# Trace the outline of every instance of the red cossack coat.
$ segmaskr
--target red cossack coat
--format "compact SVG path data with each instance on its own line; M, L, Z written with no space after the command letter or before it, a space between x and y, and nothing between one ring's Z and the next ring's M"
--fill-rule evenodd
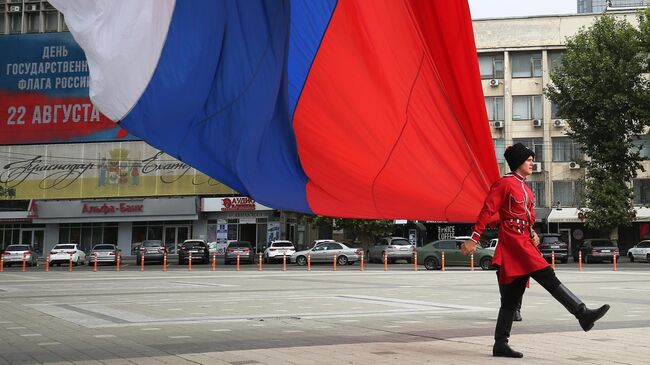
M493 265L499 267L499 276L498 280L500 284L508 284L518 277L526 275L544 268L549 265L533 242L530 234L535 221L534 200L533 192L526 183L525 178L515 172L502 177L493 184L486 198L482 209L473 228L472 240L477 241L495 213L499 212L499 221L498 244L493 259Z

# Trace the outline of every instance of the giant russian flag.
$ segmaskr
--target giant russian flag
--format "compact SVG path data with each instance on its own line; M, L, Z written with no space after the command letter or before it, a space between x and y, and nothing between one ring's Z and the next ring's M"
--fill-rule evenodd
M480 81L471 21L466 0L267 0L149 0L127 1L99 0L51 0L64 14L69 28L87 55L91 78L90 91L93 102L105 114L134 135L263 204L276 208L341 217L473 221L491 184L499 176Z

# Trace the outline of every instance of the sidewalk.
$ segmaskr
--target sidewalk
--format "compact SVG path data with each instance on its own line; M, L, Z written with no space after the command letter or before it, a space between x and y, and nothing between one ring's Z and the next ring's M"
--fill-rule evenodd
M325 346L292 347L239 351L232 351L183 354L175 356L160 356L148 358L104 359L100 362L91 361L74 363L77 364L198 364L248 365L261 364L272 365L279 364L313 365L330 364L398 364L402 365L421 364L461 364L465 365L493 363L532 364L648 364L650 357L650 342L648 338L649 328L634 328L636 329L594 330L588 333L580 332L571 332L515 335L511 340L513 348L524 353L524 359L493 358L491 354L492 338L488 336L457 338L447 340L404 343L374 343Z

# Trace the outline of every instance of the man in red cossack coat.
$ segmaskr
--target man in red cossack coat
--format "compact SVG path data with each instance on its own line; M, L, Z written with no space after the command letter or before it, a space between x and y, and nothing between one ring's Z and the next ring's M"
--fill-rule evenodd
M553 270L543 257L538 249L539 237L532 227L535 221L533 192L526 183L526 177L532 174L535 153L520 143L507 148L504 155L512 172L502 177L492 185L479 214L470 240L464 242L461 249L466 254L472 254L476 250L477 242L494 213L499 213L499 242L493 258L493 264L497 269L497 275L501 296L501 303L495 330L495 342L493 348L493 356L522 358L523 354L510 348L508 341L515 314L518 309L528 281L531 277L541 285L571 313L575 315L584 331L589 331L597 320L604 316L609 309L607 304L595 310L591 310L560 282Z

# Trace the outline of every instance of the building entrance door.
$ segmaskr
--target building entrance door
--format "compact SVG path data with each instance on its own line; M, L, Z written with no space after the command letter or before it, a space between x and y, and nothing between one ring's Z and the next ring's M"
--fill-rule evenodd
M163 241L165 242L165 246L169 254L178 254L178 246L188 239L190 235L190 225L179 225L177 226L165 226L164 233Z
M28 244L32 245L33 250L42 256L43 251L44 233L44 229L21 229L21 233L20 242L22 244Z
M559 229L559 233L561 234L562 238L567 244L568 251L568 255L571 256L573 253L572 240L571 233L571 229Z

